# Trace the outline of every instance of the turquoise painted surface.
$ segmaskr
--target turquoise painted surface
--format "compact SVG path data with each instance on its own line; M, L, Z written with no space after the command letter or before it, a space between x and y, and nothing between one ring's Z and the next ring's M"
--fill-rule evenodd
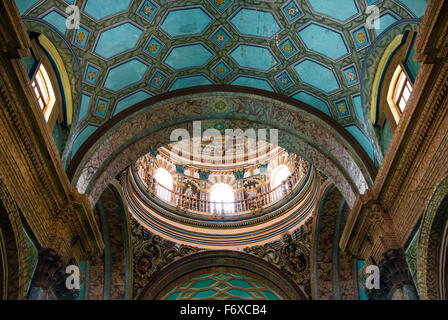
M248 35L261 37L266 38L270 38L278 32L280 31L280 27L276 20L271 12L264 11L244 8L232 17L230 21L240 34L244 35Z
M353 125L348 125L350 126L345 126L345 127L350 133L361 145L372 160L374 160L374 151L372 143L369 140L366 136L357 126Z
M200 75L196 76L194 76L176 79L170 88L169 91L171 91L183 88L196 86L212 84L212 83L209 79L204 76Z
M325 113L331 117L333 116L329 110L328 104L324 101L314 96L302 91L292 96L292 97L309 105Z
M421 63L414 61L413 56L414 58L415 52L415 51L413 47L412 47L409 53L408 57L406 61L406 65L412 76L414 80L415 80L418 74L419 70L421 66Z
M80 261L78 267L79 265L81 281L80 285L79 294L77 298L74 300L84 300L84 297L86 285L86 264L84 261Z
M357 262L358 280L359 281L365 281L365 279L362 274L362 269L363 269L365 265L365 261L363 260L358 260ZM359 286L358 288L360 301L361 300L368 300L368 299L364 290L362 286Z
M66 27L66 17L65 17L56 11L53 10L46 15L42 18L44 20L53 26L61 33L62 33L64 36L67 30Z
M62 144L63 140L62 131L61 125L58 123L56 123L53 129L52 134L53 139L57 148L59 154L61 155L62 153Z
M387 121L387 119L381 129L380 136L380 142L383 155L385 155L392 139L393 135L393 134Z
M327 16L341 21L345 21L359 13L359 11L356 5L355 0L308 0L312 8L316 12L321 13Z
M415 16L419 18L423 17L424 14L427 8L427 0L397 0L409 9Z
M194 45L189 45L173 48L169 54L164 61L168 65L172 68L176 70L189 69L187 68L199 67L205 64L213 57L213 53L208 50L204 45L200 44L192 44Z
M21 59L26 71L28 74L29 75L37 61L32 53L30 56L26 57L24 57Z
M196 293L193 297L193 298L198 299L204 299L209 298L217 292L213 290L206 290Z
M108 74L105 82L104 87L113 91L118 91L128 86L138 82L142 79L149 67L144 63L137 59L134 59L111 69Z
M161 25L161 29L165 32L172 37L179 37L200 34L211 24L212 18L201 8L191 8L187 9L182 9L176 10L169 12L165 19Z
M243 288L248 289L252 288L252 285L246 281L238 279L230 279L232 280L228 280L228 283L232 285L232 286L239 287Z
M310 85L327 93L329 93L339 89L339 85L335 75L332 70L316 62L312 61L308 59L305 59L294 67L295 70L302 81Z
M16 5L18 8L20 14L23 15L23 14L37 3L41 0L15 0Z
M362 107L361 97L362 96L358 95L354 97L353 98L353 103L355 107L355 111L359 119L361 119L365 124L366 122L366 121Z
M120 112L135 104L151 97L152 97L152 95L144 91L140 90L127 97L122 99L117 102L113 115L114 116Z
M209 279L205 280L202 280L195 283L194 284L191 288L198 289L200 289L211 286L211 285L215 284L216 281Z
M262 71L266 71L275 66L278 62L275 57L271 54L270 50L266 48L252 45L246 45L242 44L237 46L230 54L230 55L237 63L240 67L260 70Z
M176 292L170 295L170 296L165 299L167 300L175 300L179 297L180 293L181 292Z
M72 147L71 158L73 158L73 157L79 149L82 144L86 141L89 136L95 132L98 128L98 126L91 125L87 125L79 134L75 139L73 142Z
M269 91L273 92L274 91L268 81L261 79L243 76L239 76L234 80L233 80L231 84L234 85L252 87Z
M331 59L336 60L348 54L349 52L346 45L344 40L341 34L325 27L312 23L307 26L299 31L299 35L302 39L308 49L317 52L330 58Z
M94 0L87 0L86 4L84 7L84 11L88 14L96 19L102 19L109 16L126 10L129 6L132 0L100 0L102 1Z
M250 294L245 291L237 289L231 289L227 291L229 292L228 293L234 296L240 297L244 299L250 299L253 297Z
M375 29L376 34L379 35L391 25L397 21L397 19L389 13L387 13L379 17L379 24L380 24L378 29Z
M81 100L81 105L79 114L78 119L78 121L81 121L88 113L91 97L87 95L83 94L82 93Z
M96 45L94 51L98 54L107 59L133 48L136 46L143 32L140 28L138 28L132 24L128 22L102 32Z

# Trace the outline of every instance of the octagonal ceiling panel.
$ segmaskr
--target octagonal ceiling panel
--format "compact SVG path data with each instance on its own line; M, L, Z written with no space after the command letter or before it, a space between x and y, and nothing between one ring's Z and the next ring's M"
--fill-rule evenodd
M245 44L239 44L236 48L231 51L229 55L233 58L238 65L243 68L253 69L265 72L272 68L274 66L278 64L278 61L272 53L269 48L265 47Z
M307 48L308 49L323 55L333 60L338 60L345 56L349 54L348 46L347 45L342 34L326 27L314 23L310 23L299 30L298 33Z
M124 52L134 49L141 38L143 30L134 25L129 22L127 22L101 32L95 47L94 52L103 58L108 59L113 57Z
M211 50L207 48L204 44L200 43L195 44L178 46L173 48L168 54L164 61L168 66L177 71L196 67L200 67L206 64L213 56L213 54Z
M309 2L310 6L314 12L319 13L326 16L339 21L344 22L352 18L360 13L357 5L355 0L306 0Z
M395 22L422 16L426 7L426 0L265 0L261 1L203 0L184 1L180 0L77 0L15 0L25 19L25 25L32 30L48 35L58 49L69 43L80 62L82 97L90 97L81 103L82 116L75 125L74 131L78 133L92 123L100 125L131 105L151 95L159 95L169 90L210 83L249 86L294 97L329 115L346 127L353 124L365 131L365 122L360 116L363 106L355 105L359 112L355 112L354 96L360 96L360 81L350 84L345 80L344 71L350 68L357 70L358 81L362 78L363 61L379 35ZM381 13L381 29L369 30L364 26L368 16L364 8L371 4L377 5ZM67 4L80 5L80 30L66 29ZM109 101L109 106L102 118L94 117L99 98ZM93 83L84 80L89 66L97 70L97 80ZM337 101L345 101L349 112L341 118L336 105ZM73 56L69 50L61 50L63 60L73 62ZM57 30L63 35L53 36L53 30Z
M196 7L192 8L185 8L173 10L168 12L162 23L160 27L166 34L173 38L189 36L202 34L205 30L210 25L213 20L211 16L204 9L200 7Z
M333 71L329 68L317 62L307 59L305 59L293 67L302 81L307 84L314 87L319 89L328 94L338 90L340 87L337 79Z
M141 81L148 70L149 69L149 65L137 58L134 58L126 62L120 64L111 68L107 74L103 87L109 90L114 91L119 91L126 87L128 87Z
M127 10L132 0L100 0L102 1L94 0L87 0L83 8L84 12L95 19L100 20L117 14L123 12Z
M274 91L271 85L267 80L253 77L245 76L238 76L230 83L233 85L244 86L256 88L268 91Z
M264 38L270 38L280 31L282 29L272 13L268 11L264 11L248 8L243 8L236 13L230 20L231 23L238 32L242 35L246 35L259 37Z
M195 75L193 76L189 76L176 79L173 83L169 89L169 91L190 87L202 85L208 85L213 83L208 78L203 75Z

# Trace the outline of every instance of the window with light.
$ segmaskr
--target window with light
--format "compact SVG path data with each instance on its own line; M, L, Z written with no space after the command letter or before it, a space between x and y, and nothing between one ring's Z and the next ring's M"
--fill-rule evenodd
M401 66L399 65L396 70L392 79L389 89L388 98L388 102L395 120L397 124L398 123L412 92L412 84L407 75Z
M158 168L155 173L154 177L156 181L159 185L157 188L157 196L162 199L166 201L169 201L171 196L171 192L173 188L173 180L172 176L166 169L162 168Z
M235 211L234 202L234 192L231 186L223 183L219 183L212 186L210 193L210 199L212 207L212 212L219 213L232 213Z
M287 180L291 173L289 167L285 165L281 165L275 169L274 170L271 175L271 190L278 188L276 191L274 191L277 197L281 197L282 195L282 189L277 187L279 187L285 180ZM286 186L286 191L288 191L288 186Z
M40 65L36 72L34 77L31 82L33 90L39 105L41 109L44 114L46 121L50 118L51 112L56 101L55 95L50 79L46 70L43 64Z

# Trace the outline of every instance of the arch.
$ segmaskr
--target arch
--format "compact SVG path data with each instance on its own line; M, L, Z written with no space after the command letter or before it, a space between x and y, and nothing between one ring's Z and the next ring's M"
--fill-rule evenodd
M271 188L273 189L280 185L284 180L286 180L291 173L290 169L284 164L283 164L275 168L271 174Z
M355 286L355 271L354 267L355 261L350 257L340 250L339 245L340 236L344 227L349 211L347 209L345 201L341 194L330 181L326 180L323 184L319 198L314 212L313 221L311 261L311 279L312 297L316 300L352 300L356 299L357 286Z
M438 186L433 194L423 215L418 244L418 289L421 300L435 300L445 298L441 294L441 286L446 284L439 284L440 256L440 250L444 229L448 216L448 177L447 175Z
M112 180L107 186L96 205L97 220L101 227L105 245L104 254L89 262L87 272L89 281L85 285L85 293L83 298L90 300L115 300L132 299L133 267L132 244L129 215L120 183L116 180Z
M83 94L82 85L82 71L79 57L78 57L69 40L55 28L44 20L27 16L21 18L28 32L35 32L44 35L46 39L42 38L40 40L44 39L45 48L50 55L56 53L60 56L51 56L57 69L62 63L68 76L68 82L62 82L63 86L70 85L70 90L63 89L65 94L71 94L72 110L67 110L67 119L70 126L70 133L68 136L70 140L67 141L65 149L63 150L61 160L65 168L71 156L72 145L79 133L79 128L77 127L79 120L79 115L81 111L81 100ZM71 116L71 122L69 120Z
M220 251L207 251L194 254L183 258L172 263L155 275L141 292L137 299L142 300L157 300L171 287L180 284L188 276L208 273L214 270L224 272L228 271L233 272L240 272L240 274L256 278L260 281L267 283L284 299L291 300L305 300L307 299L305 294L296 283L281 270L262 259L242 252L218 250Z
M82 193L87 193L92 204L96 202L109 181L134 161L146 153L170 142L172 130L182 128L190 133L194 130L195 120L205 120L199 124L202 128L212 127L216 120L225 123L226 128L279 129L278 144L287 150L300 155L315 166L333 181L347 200L348 204L352 206L358 194L363 194L365 190L373 185L376 169L369 157L359 144L341 125L318 110L292 98L261 90L243 87L211 85L184 89L156 96L137 104L114 117L96 131L80 148L70 164L67 172L73 184ZM225 107L214 108L214 102L225 103Z
M7 300L11 300L26 299L28 279L26 269L26 250L23 227L21 222L17 205L7 190L0 178L0 299Z
M374 42L370 48L368 53L363 63L361 75L361 105L369 134L373 139L377 161L381 163L384 156L381 151L381 145L373 127L378 117L378 97L380 93L382 81L384 80L384 72L387 68L391 56L400 45L402 41L402 35L407 31L413 31L417 32L421 21L420 19L404 19L396 22L387 28Z

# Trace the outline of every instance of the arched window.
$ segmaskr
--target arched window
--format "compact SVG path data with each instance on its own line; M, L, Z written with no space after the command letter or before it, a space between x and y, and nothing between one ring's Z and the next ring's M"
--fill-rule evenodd
M285 165L281 165L275 169L274 170L271 175L271 188L273 189L277 187L290 176L291 173L289 168Z
M48 74L43 64L40 64L31 82L32 86L34 92L39 105L41 109L44 114L46 121L48 121L52 111L54 105L56 101L55 94Z
M397 125L403 112L409 99L412 92L412 84L407 75L401 66L402 65L398 65L397 69L396 69L389 87L388 95L387 99L393 115Z
M154 177L157 183L163 187L157 187L157 196L162 199L166 201L170 201L171 192L173 188L173 179L171 175L166 169L162 168L158 168L155 173Z
M271 190L273 190L279 186L290 176L291 172L288 166L284 165L280 165L279 167L275 168L271 175ZM282 196L283 193L281 188L278 188L275 192L274 190L275 195L272 195L277 199L272 199L272 201L274 201L278 199ZM286 191L290 191L287 188Z
M221 213L232 213L235 211L234 202L234 192L231 186L227 184L222 183L218 183L213 185L210 192L210 197L212 209L212 212Z

